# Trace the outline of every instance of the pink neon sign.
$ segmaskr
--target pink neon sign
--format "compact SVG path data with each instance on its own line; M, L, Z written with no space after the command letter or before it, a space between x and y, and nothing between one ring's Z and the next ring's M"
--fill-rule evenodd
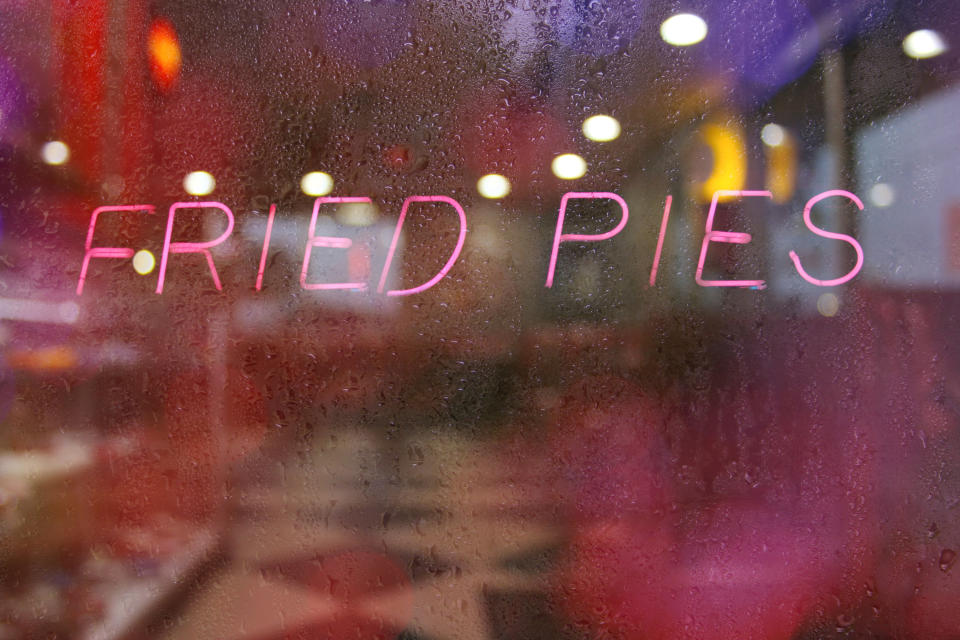
M546 281L546 287L552 287L553 283L559 247L562 242L571 241L595 242L609 239L617 235L626 225L629 217L627 204L619 195L609 192L571 192L563 195L560 206L549 266ZM563 234L562 229L568 200L572 198L585 199L612 199L620 205L622 212L620 221L615 228L603 234Z
M467 231L467 215L458 201L443 195L409 196L404 200L379 279L377 292L390 296L408 296L423 292L438 284L453 268L463 249ZM431 279L415 287L385 290L388 277L410 207L417 203L440 203L452 206L458 217L458 238L445 264ZM364 291L369 289L368 283L360 279L369 275L370 255L367 246L355 246L350 238L339 236L316 236L319 208L325 204L373 203L367 195L346 197L320 197L314 201L299 280L304 290L343 290ZM199 253L204 256L214 284L219 291L223 288L211 251L229 238L234 228L235 218L230 208L217 201L179 202L170 205L156 290L157 295L163 291L170 254ZM566 242L598 242L612 239L624 230L629 220L628 205L622 197L612 192L568 192L561 199L544 287L553 287L560 246ZM713 229L718 203L721 198L772 197L770 191L735 191L718 191L712 196L695 274L695 282L702 287L736 287L765 288L765 281L758 279L707 280L702 277L710 243L748 244L753 240L750 234L738 231ZM807 202L803 212L804 224L814 235L845 242L853 248L857 257L856 265L845 275L832 279L816 279L804 269L796 252L790 250L789 255L799 275L806 281L817 286L836 286L851 281L862 269L864 258L862 247L852 236L823 230L812 223L811 210L819 201L832 197L845 197L863 211L863 203L855 194L842 190L829 190L815 196ZM571 199L602 199L615 201L621 210L620 220L614 228L598 234L563 233L567 205ZM175 213L180 209L216 209L227 217L227 228L216 239L202 242L172 242ZM130 259L136 252L130 247L93 247L93 237L98 217L105 212L155 212L152 205L100 206L91 214L76 295L82 294L87 277L90 260L94 258ZM316 248L348 250L347 262L352 281L327 283L307 282L312 253ZM666 237L673 199L667 195L649 277L650 287L655 285ZM257 292L262 289L272 232L277 212L275 204L271 203L254 287Z
M765 197L772 198L772 193L768 191L717 191L713 195L705 227L705 232L695 276L698 285L706 287L753 287L761 289L766 287L764 280L704 280L702 276L710 242L716 242L738 244L749 244L753 238L748 233L725 231L717 231L712 228L718 202L721 197Z
M166 227L164 244L160 266L156 294L162 294L167 266L170 253L201 253L205 257L215 285L218 290L222 290L222 285L214 264L210 249L224 242L232 233L234 226L234 216L231 210L224 204L213 201L206 202L176 202L169 208L168 222ZM171 242L176 210L189 208L213 208L221 210L226 214L228 221L227 229L215 240L203 242Z
M131 259L135 253L134 249L119 247L92 247L93 237L97 220L101 213L110 212L122 212L145 211L151 215L156 211L153 205L126 205L124 206L102 206L95 209L92 213L85 242L85 252L76 291L77 295L81 295L85 283L90 260L95 258Z
M313 247L348 249L352 246L352 240L344 237L315 236L318 212L321 204L328 203L373 203L369 197L319 197L315 201L312 213L300 277L300 286L307 290L324 290L347 289L362 290L368 288L365 282L316 283L307 283L306 279Z
M672 195L667 195L662 220L652 266L649 281L650 286L654 286L661 256L672 203Z
M271 204L269 209L267 225L264 240L255 286L255 290L261 291L262 285L270 241L273 226L276 212L276 204Z
M446 263L437 275L427 282L417 287L401 290L391 290L387 292L387 296L403 296L410 295L424 291L430 288L440 281L449 271L459 256L465 241L467 226L465 212L459 203L451 198L444 196L413 196L406 199L402 206L400 216L391 243L381 276L377 290L382 293L385 287L386 280L409 206L413 202L441 202L449 204L454 207L458 215L460 225L458 238L455 249Z
M834 286L844 284L857 275L863 266L864 256L861 245L853 238L848 235L826 231L814 225L811 220L811 211L814 205L823 200L830 197L844 197L854 202L860 211L864 210L864 206L861 200L853 193L843 190L829 190L815 196L806 203L803 213L804 224L815 234L824 237L844 241L851 245L856 252L857 258L855 266L845 275L835 279L827 280L816 279L809 275L803 267L796 252L790 250L789 255L800 276L812 284L819 286Z

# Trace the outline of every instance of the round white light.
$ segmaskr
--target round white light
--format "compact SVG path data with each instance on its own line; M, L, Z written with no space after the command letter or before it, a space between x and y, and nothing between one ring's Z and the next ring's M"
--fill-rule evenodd
M481 196L490 199L497 199L502 198L510 193L511 187L509 180L504 176L497 174L487 174L480 178L477 183L477 189Z
M839 309L839 300L835 294L827 292L819 296L817 303L818 312L825 317L832 317L836 315Z
M895 193L892 187L886 183L877 183L870 188L869 195L870 201L876 206L883 208L888 207L894 203L895 197Z
M64 143L60 141L52 141L46 143L42 149L42 157L44 162L51 165L62 165L68 161L70 153L69 147Z
M152 272L156 263L154 255L148 250L144 249L136 252L132 260L133 267L136 272L141 275L146 275Z
M776 147L782 145L786 137L786 131L779 125L771 123L764 126L761 131L761 139L767 146Z
M183 181L183 185L186 192L191 195L198 196L202 196L210 194L215 188L216 182L213 176L209 172L203 171L195 171L188 174Z
M676 46L689 46L700 42L707 36L707 25L705 21L695 14L684 13L672 16L663 22L660 29L661 36L666 43Z
M555 176L562 179L569 180L577 179L583 176L587 170L587 165L584 159L576 154L569 153L557 156L552 162L551 169Z
M922 29L911 33L903 40L903 48L906 54L911 57L917 59L922 59L934 57L944 53L947 49L947 45L940 33L930 29Z
M320 171L308 172L303 176L300 182L301 189L303 193L309 196L323 196L329 194L333 189L334 183L333 179L329 174Z
M584 121L582 127L584 135L589 139L598 142L604 142L616 139L621 134L621 127L619 122L613 117L606 115L596 115L588 118Z

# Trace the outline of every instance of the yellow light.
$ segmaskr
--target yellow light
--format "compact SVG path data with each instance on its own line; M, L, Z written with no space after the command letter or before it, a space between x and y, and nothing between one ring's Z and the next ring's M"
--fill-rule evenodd
M714 193L721 190L742 190L745 183L747 168L747 154L741 130L736 125L718 124L707 124L701 129L701 134L713 157L713 169L708 179L701 185L700 192L701 199L705 202L711 201Z
M567 180L577 179L585 175L587 169L587 165L584 159L580 155L569 153L560 155L554 158L551 167L552 171L556 177Z
M707 25L705 21L695 14L684 13L672 16L663 22L660 29L662 39L669 44L676 46L689 46L700 42L707 36Z
M817 306L819 313L825 317L832 317L836 315L839 309L839 300L835 294L831 293L824 293L818 297Z
M621 131L620 123L613 117L606 115L596 115L590 117L585 120L582 127L584 135L589 139L598 142L605 142L614 140L620 135Z
M62 165L68 161L70 154L69 147L61 141L52 141L46 143L42 149L42 157L44 162L51 165Z
M947 50L947 45L940 33L930 29L922 29L910 33L904 40L902 45L905 52L908 56L917 59L923 59L935 57L943 53Z
M300 182L301 189L303 193L309 196L323 196L329 194L333 189L334 183L333 179L329 174L320 171L308 172L303 176Z
M480 178L477 183L477 189L481 196L490 199L497 199L502 198L510 193L511 187L509 180L504 176L497 174L487 174Z
M195 171L190 173L184 178L183 185L186 192L191 195L198 196L202 196L210 194L215 188L216 182L213 176L209 172L203 171Z
M148 250L144 249L136 252L132 259L133 268L139 275L146 275L152 272L156 264L154 255Z

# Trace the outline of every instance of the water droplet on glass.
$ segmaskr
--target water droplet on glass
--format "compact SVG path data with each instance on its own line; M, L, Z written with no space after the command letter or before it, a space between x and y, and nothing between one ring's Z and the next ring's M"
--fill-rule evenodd
M949 549L945 549L940 553L939 564L940 571L948 572L956 560L956 551Z

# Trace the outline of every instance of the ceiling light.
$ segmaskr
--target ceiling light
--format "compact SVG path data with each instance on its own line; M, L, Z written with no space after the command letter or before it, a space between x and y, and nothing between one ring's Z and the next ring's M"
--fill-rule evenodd
M672 16L662 23L660 30L663 40L669 44L676 46L689 46L700 42L707 36L707 23L696 14L684 13Z

